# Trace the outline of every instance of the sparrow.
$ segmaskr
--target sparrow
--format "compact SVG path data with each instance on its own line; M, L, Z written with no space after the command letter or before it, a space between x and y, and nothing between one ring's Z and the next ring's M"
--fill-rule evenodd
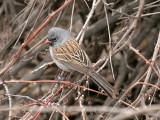
M66 30L61 28L55 27L53 27L48 31L46 44L49 44L49 48L50 54L55 63L58 67L64 71L70 72L73 71L77 71L83 74L90 76L95 83L110 97L112 98L116 98L116 96L118 93L118 91L105 79L97 73L96 72L93 67L91 62L87 54L86 53L78 43L74 37L72 37L70 33Z

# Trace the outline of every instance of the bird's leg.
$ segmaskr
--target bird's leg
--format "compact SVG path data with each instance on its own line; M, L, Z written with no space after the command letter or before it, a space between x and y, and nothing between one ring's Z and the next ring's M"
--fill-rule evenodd
M63 72L59 72L58 76L58 80L61 81L63 81L67 79L69 75L69 72L61 71Z
M70 74L69 72L64 72L65 81L66 79L67 81Z

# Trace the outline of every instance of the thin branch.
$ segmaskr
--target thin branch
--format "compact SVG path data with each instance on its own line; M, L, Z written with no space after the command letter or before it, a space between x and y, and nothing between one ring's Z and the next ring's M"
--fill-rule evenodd
M68 1L55 11L51 13L47 20L37 29L34 33L26 42L22 44L20 49L18 51L13 57L10 63L3 68L0 72L0 75L4 74L7 70L13 66L13 64L15 64L16 63L18 58L23 50L29 42L33 40L33 37L34 39L36 35L50 22L55 15L61 11L70 4L72 0L68 0Z
M87 29L88 25L88 23L93 15L94 12L97 6L100 2L102 0L98 0L96 3L96 0L94 0L92 4L92 7L90 13L88 15L87 20L86 20L84 25L83 26L81 30L76 38L77 41L79 41L79 39L83 32L84 31Z

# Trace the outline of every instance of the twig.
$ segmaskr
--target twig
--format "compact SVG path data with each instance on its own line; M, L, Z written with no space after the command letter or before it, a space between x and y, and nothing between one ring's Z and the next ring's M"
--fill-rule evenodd
M139 20L140 20L142 12L143 12L143 9L145 4L145 0L141 0L139 4L140 8L139 6L138 12L136 16L137 19L134 20L131 26L127 31L122 37L120 40L113 49L113 53L117 53L117 52L125 47L127 46L125 45L128 45L132 40L133 35L135 34L135 30L137 29ZM123 41L129 34L130 32L131 34L127 42L124 44L118 49L117 49Z
M107 26L109 39L109 56L110 60L109 58L110 61L111 69L113 77L114 81L115 79L115 77L112 63L111 52L111 44L112 40L111 39L111 35L109 23L107 11L105 6L104 6L105 16L106 16ZM103 0L103 2L105 5L105 1ZM107 63L108 59L107 61L107 58L105 63ZM104 64L103 67L105 66ZM102 67L101 69L103 69Z
M41 66L38 68L30 72L32 74L33 74L40 70L41 69L46 68L46 67L54 64L55 62L53 60L52 62L46 63Z
M34 33L26 42L22 44L20 49L18 51L14 56L9 64L4 67L0 72L0 75L4 74L6 70L7 71L10 67L11 68L12 65L16 63L18 58L23 50L29 42L33 40L33 37L34 39L36 35L48 24L55 15L61 11L66 7L69 5L72 0L68 0L68 1L55 11L51 13L48 19L37 29Z
M111 119L114 120L123 120L128 119L135 115L141 115L145 113L150 113L152 111L159 111L160 110L159 107L160 107L157 103L157 105L148 106L145 108L139 108L139 110L137 111L126 112L126 114L124 111L124 114L120 114L113 118Z
M95 10L97 6L100 2L102 0L98 0L96 3L96 0L94 0L92 4L92 7L90 13L89 12L88 16L87 20L86 20L84 25L83 26L81 30L76 38L76 39L78 42L81 35L83 32L84 31L87 29L88 23L91 18L92 17Z
M84 0L85 3L89 11L90 11L90 9L88 3L87 4L86 0Z
M160 88L152 84L143 82L138 82L138 84L141 84L151 86L159 90L160 90Z
M143 55L138 52L139 51L134 48L130 44L129 47L130 49L133 50L136 54L139 55L143 60L145 60L146 63L150 65L150 68L148 69L150 72L148 73L149 74L148 76L147 79L149 79L149 76L150 76L152 69L155 71L155 72L160 79L160 74L158 73L154 66L153 66L155 64L152 62L152 63L143 56ZM157 44L159 45L160 44L160 40L159 41L157 41L157 44L156 44L155 51L154 51L153 57L152 57L152 60L156 59L156 57L158 52L157 50L160 48L157 46ZM156 47L158 47L156 48ZM160 38L160 37L159 37ZM156 52L155 52L156 51ZM146 82L146 81L145 82Z
M63 113L61 109L58 108L60 107L55 106L52 102L50 105L56 110L63 115L63 116L66 120L70 120L69 119L65 114L66 113Z
M116 12L120 14L124 15L130 18L137 18L135 16L129 15L125 13L121 12L120 12L117 10L115 10L108 6L110 5L103 0L104 5L109 9L114 12Z
M134 20L132 25L131 26L129 30L128 28L128 30L123 36L117 45L113 48L113 52L116 53L116 51L115 51L119 46L125 37L134 29L134 30L131 34L129 38L130 39L131 39L134 34L136 29L137 29L138 22L140 19L145 3L145 0L141 0L139 3L139 7L140 7L138 11L136 17L138 18ZM124 97L124 93L120 99L120 100ZM110 113L106 116L109 117L111 113ZM118 105L118 102L114 105L114 106ZM130 41L128 40L130 42L132 41L130 40ZM114 108L113 109L114 111Z
M18 58L18 57L26 45L40 32L46 25L47 24L48 24L51 19L58 13L62 10L67 6L69 5L72 0L68 0L67 2L55 11L51 13L48 19L40 26L28 40L24 43L22 45L18 52L15 54L14 58Z
M45 39L46 41L46 36L36 44L26 52L20 56L22 57L30 53L31 52L42 43L44 42Z
M71 34L73 21L73 16L75 5L75 0L73 0L72 10L71 17L70 28L69 29Z
M44 0L44 2L40 11L36 19L34 24L33 25L33 26L30 31L27 37L26 36L26 41L28 39L32 32L35 27L35 25L36 25L39 18L42 13L43 10L47 2L47 0Z
M149 80L152 70L152 68L160 79L160 75L155 68L154 66L153 68L154 64L153 62L148 64L151 66L149 66L148 71L146 78L144 82L147 83L149 82ZM156 61L157 56L160 46L160 30L159 32L159 36L153 53L152 61ZM141 90L140 95L141 95L145 92L146 86L147 85L143 85L142 89ZM146 63L149 61L145 59L143 59L147 62Z
M29 15L24 24L24 25L23 29L22 29L20 34L17 39L13 47L14 48L17 44L22 35L22 34L24 31L26 27L32 12L34 7L36 3L36 1L34 1L33 6L32 4L31 11L30 10Z
M10 95L8 95L9 107L9 116L13 115L12 114L11 107L12 109L12 100ZM5 89L7 94L10 94L8 87L6 84L3 84L3 85ZM11 120L11 117L9 117L8 120Z
M68 84L79 87L83 89L84 89L97 93L102 95L106 95L106 94L92 89L82 86L78 85L74 83L68 82L70 81L65 81L51 80L46 80L34 81L20 80L22 81L16 80L11 80L9 81L3 81L3 83L0 83L0 85L4 84L5 83L56 83L67 84L68 86Z
M36 115L34 119L35 120L37 120L38 117L42 111L49 103L63 88L62 86L49 100L44 104L45 105L41 107L39 111Z
M142 17L144 17L152 15L160 14L160 12L154 12L154 13L142 14L141 18Z
M112 34L113 36L118 34L128 29L130 27L125 26L127 27L122 28L121 30L117 32Z
M159 0L152 2L145 5L145 7L147 7L157 3L160 2L160 0ZM142 6L137 7L133 8L134 9L138 9Z
M36 102L38 101L28 96L19 95L15 95L7 93L8 94L5 94L3 95L16 97L24 98L28 99L32 101Z
M79 97L78 98L81 111L81 114L83 118L83 120L86 120L87 116L86 118L86 113L84 108L83 105L84 97L83 99L84 95L82 94L81 93L79 88L78 90L78 95Z
M143 59L144 59L146 63L150 65L148 69L148 71L146 77L144 81L144 83L148 83L149 81L149 80L152 70L152 68L160 79L160 75L157 71L154 66L154 63L153 62L151 63L141 54L137 51L139 50L137 50L130 45L130 49L132 50ZM159 32L159 36L155 47L152 59L152 61L155 61L156 60L159 49L160 43L160 30ZM143 102L143 107L147 107L145 105L144 96L145 98L144 94L146 90L146 84L144 84L142 88L138 97L139 99L141 95L141 100L143 101L142 104Z

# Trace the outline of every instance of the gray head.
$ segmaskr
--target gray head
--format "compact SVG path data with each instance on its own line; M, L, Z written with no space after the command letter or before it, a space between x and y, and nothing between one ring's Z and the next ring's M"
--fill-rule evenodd
M50 46L54 46L55 47L60 44L63 43L71 38L71 35L68 31L61 28L55 27L51 28L48 32L47 37L48 41L50 41Z

